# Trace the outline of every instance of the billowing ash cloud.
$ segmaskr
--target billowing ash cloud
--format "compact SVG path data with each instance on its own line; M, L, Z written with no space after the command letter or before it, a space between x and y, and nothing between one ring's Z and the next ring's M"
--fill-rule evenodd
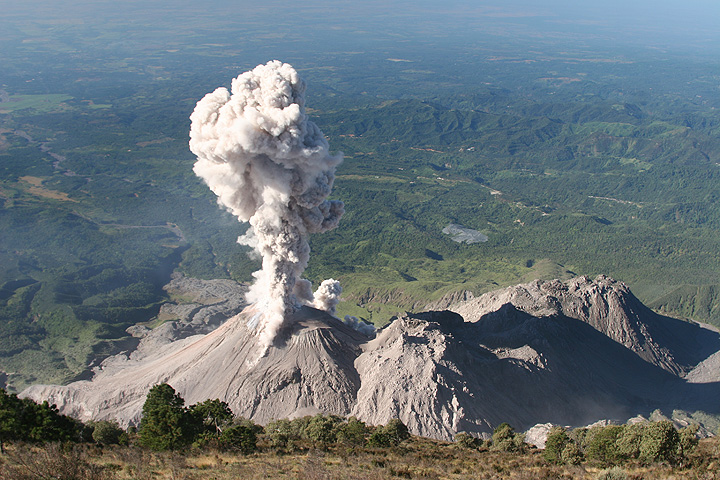
M344 318L343 322L347 325L365 335L371 337L375 337L376 333L376 328L373 324L367 323L360 319L354 316L346 315Z
M250 222L249 232L237 241L255 248L262 258L262 269L254 274L256 280L248 294L248 300L256 305L263 314L260 330L260 343L269 346L288 315L301 304L319 305L333 312L341 289L335 280L325 281L314 297L309 282L300 278L309 260L308 234L326 231L336 227L344 211L343 202L326 200L332 189L335 168L342 160L342 154L330 155L327 141L317 126L307 118L304 108L305 85L291 65L272 61L239 76L232 81L231 93L222 86L199 101L191 117L190 148L198 158L193 170L218 197L218 202L241 220Z

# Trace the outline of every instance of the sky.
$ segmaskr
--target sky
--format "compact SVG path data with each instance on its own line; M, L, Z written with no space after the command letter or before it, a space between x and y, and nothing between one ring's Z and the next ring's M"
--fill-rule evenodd
M325 29L349 28L346 35L360 37L364 34L383 36L392 33L421 36L430 34L450 39L470 41L480 33L532 38L545 37L571 40L586 37L598 42L615 42L621 45L651 45L664 48L715 50L720 42L720 2L713 0L446 0L369 0L360 2L345 0L307 0L301 3L284 0L209 0L200 3L187 0L66 0L59 2L52 0L0 0L5 22L11 22L19 15L54 21L60 18L88 23L117 22L177 22L179 26L200 18L205 18L221 27L230 23L251 25L272 32L283 32L286 28Z

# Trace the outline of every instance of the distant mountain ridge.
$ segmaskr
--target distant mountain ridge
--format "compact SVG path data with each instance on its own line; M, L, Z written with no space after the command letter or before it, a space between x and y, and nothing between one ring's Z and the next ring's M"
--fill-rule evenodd
M116 357L103 363L92 380L61 386L32 386L22 395L56 404L62 412L84 420L116 418L123 424L138 423L145 394L154 383L169 382L190 404L214 397L227 401L235 413L263 424L273 419L323 412L356 417L374 425L399 417L414 434L449 440L459 431L485 435L503 421L521 429L548 422L565 425L585 425L600 419L623 420L661 408L720 413L714 401L720 391L720 379L707 373L707 361L701 377L692 373L694 368L720 350L720 335L711 328L657 315L637 300L625 285L602 275L594 280L582 276L566 281L534 281L454 303L447 310L401 315L370 340L324 312L305 307L298 311L279 341L261 358L249 324L256 312L250 307L209 334L180 339L143 358ZM685 375L700 383L687 382Z

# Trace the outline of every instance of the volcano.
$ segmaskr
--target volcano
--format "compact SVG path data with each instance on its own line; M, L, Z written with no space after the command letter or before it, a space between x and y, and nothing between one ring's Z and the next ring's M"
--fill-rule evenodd
M257 343L257 319L261 313L252 305L210 333L188 337L160 346L150 354L136 355L129 352L109 358L95 369L93 378L63 386L32 386L21 395L56 404L61 412L83 420L116 419L123 425L138 424L147 391L155 384L167 382L190 404L217 397L228 403L234 413L260 423L322 412L355 417L372 424L383 424L393 418L401 419L414 434L449 440L459 431L480 435L489 433L502 421L524 430L540 422L579 426L603 419L622 421L660 409L700 410L720 414L714 400L720 392L720 378L708 368L720 349L720 337L714 328L655 314L634 297L626 285L602 275L593 281L584 276L565 281L534 281L454 303L446 310L400 315L371 339L326 313L307 306L295 311L268 349Z

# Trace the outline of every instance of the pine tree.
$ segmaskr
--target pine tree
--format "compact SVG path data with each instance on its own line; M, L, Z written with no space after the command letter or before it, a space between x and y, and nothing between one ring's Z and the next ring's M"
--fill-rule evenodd
M191 443L193 434L192 421L191 415L184 406L184 400L170 385L163 383L151 388L143 406L141 423L138 431L140 442L143 446L157 451L166 450L175 450Z

